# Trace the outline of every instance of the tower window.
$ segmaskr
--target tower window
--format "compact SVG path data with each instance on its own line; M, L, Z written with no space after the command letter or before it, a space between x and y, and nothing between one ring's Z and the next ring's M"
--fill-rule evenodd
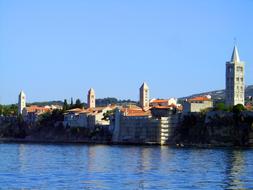
M243 67L239 66L235 69L239 72L242 72L243 71Z

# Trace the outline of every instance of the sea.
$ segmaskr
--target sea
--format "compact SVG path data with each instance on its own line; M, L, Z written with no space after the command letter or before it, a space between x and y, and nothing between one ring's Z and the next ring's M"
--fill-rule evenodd
M225 189L229 190L237 189L244 190L253 189L253 149L227 148L185 148L187 147L176 148L164 146L96 145L72 144L40 144L0 143L0 189L81 189L110 190L139 190L146 189L151 190L170 189L174 190L183 189L189 190L206 189L214 190Z

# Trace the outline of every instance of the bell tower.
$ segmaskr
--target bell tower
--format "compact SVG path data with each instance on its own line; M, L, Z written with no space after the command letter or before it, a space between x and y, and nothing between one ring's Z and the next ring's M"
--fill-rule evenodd
M239 104L240 104L244 105L245 99L245 89L244 70L244 62L240 61L240 59L237 47L235 45L233 51L232 55L231 60L226 63L226 84L225 101L227 106L233 106Z
M95 108L96 106L95 100L96 102L95 96L95 92L93 88L91 88L88 92L87 98L88 108Z
M149 108L149 89L148 85L144 82L140 88L140 105L143 110L148 110Z
M18 98L18 114L20 115L24 114L23 113L24 108L26 108L26 96L24 92L22 91L21 91Z

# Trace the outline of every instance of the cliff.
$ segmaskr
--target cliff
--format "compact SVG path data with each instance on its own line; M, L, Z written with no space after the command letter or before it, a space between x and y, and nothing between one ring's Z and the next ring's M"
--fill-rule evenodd
M239 113L235 113L220 111L213 111L206 113L192 113L185 115L183 115L175 133L172 141L178 144L192 145L197 144L201 144L217 146L252 146L253 128L253 112L245 111Z

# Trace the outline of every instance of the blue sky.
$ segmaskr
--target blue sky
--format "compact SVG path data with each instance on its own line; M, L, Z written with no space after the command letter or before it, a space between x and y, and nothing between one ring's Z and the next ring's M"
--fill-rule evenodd
M49 100L60 100L74 98L79 98L85 102L87 92L90 87L94 88L98 98L112 97L138 100L138 89L143 81L147 82L151 91L151 97L161 98L174 97L180 97L200 92L224 88L225 80L225 63L231 57L235 36L241 59L246 62L246 85L253 84L253 19L253 0L214 0L210 1L196 0L187 1L177 0L124 0L120 1L114 0L29 0L0 0L0 104L17 103L17 95L22 88L25 92L29 102Z

